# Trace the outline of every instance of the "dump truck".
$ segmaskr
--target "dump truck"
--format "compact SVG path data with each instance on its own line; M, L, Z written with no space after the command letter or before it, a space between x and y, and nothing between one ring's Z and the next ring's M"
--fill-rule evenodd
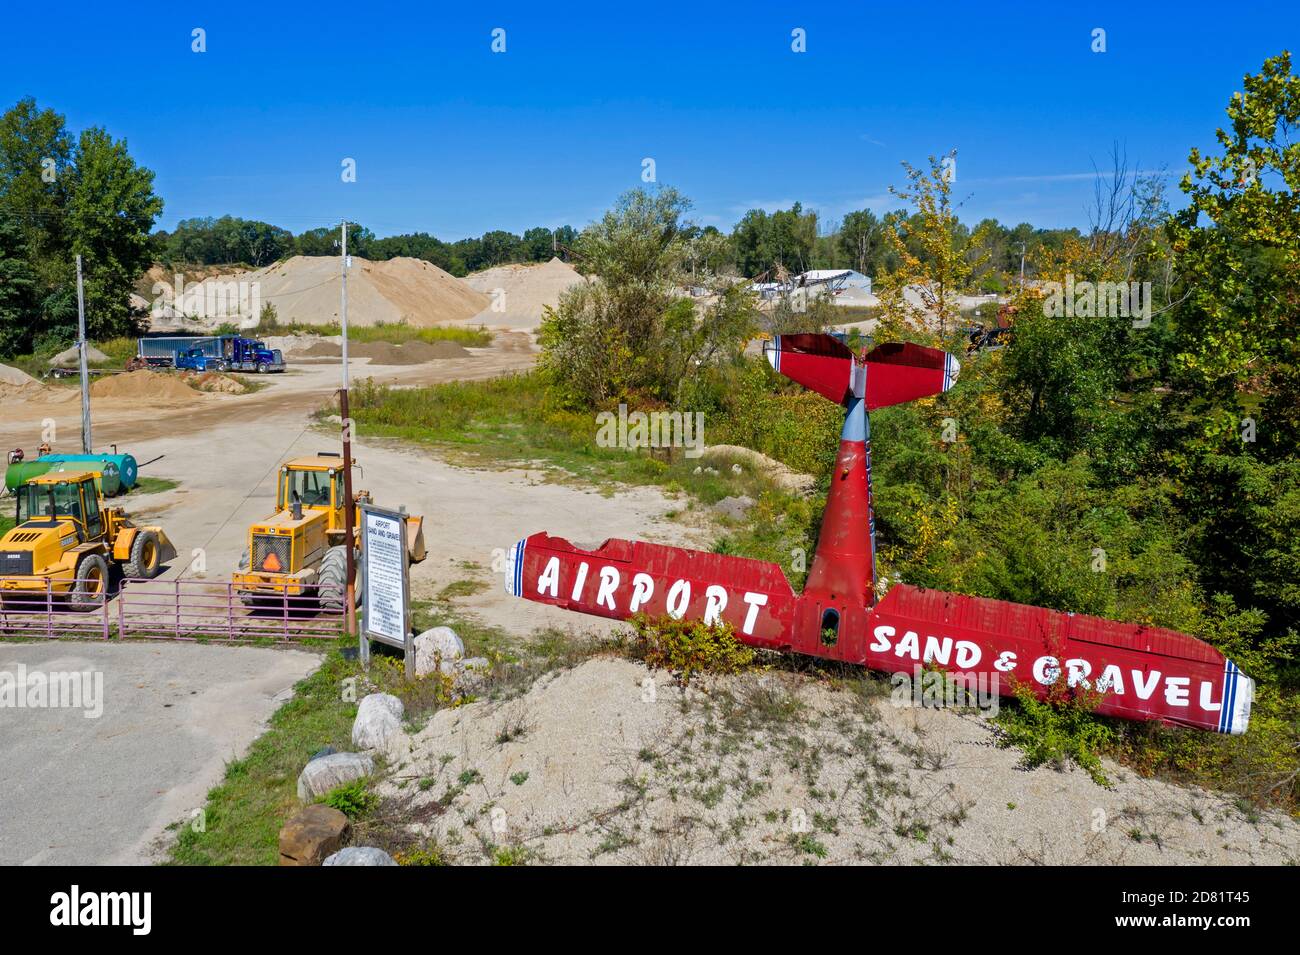
M284 371L285 365L281 349L268 349L264 342L235 335L216 336L191 336L143 337L137 340L137 355L128 360L126 367L128 371L157 367L174 367L205 371L239 371L263 373Z
M16 490L16 525L0 539L0 602L7 596L31 598L48 590L65 595L74 609L88 609L100 605L109 587L111 566L117 565L125 578L156 578L166 562L176 557L176 549L160 526L132 524L121 508L103 507L97 483L101 475L94 471L61 471L32 476Z
M277 474L276 514L250 525L246 547L232 581L243 602L251 606L267 600L288 597L317 598L322 609L338 611L343 608L346 579L346 549L344 462L340 455L328 452L286 461ZM421 517L407 516L408 550L411 563L421 562L426 556ZM360 504L371 502L368 491L356 492L352 546L359 562L360 534ZM360 582L358 578L357 604L361 603Z

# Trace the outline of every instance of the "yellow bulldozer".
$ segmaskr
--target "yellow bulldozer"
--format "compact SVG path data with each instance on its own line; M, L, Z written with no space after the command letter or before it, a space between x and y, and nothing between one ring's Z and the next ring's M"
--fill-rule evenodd
M277 479L276 514L249 526L247 547L231 580L244 603L251 606L272 599L317 597L322 609L338 611L343 608L346 579L344 462L340 454L322 453L282 463ZM426 555L421 517L407 517L409 558L413 564L422 561ZM356 492L352 546L359 562L360 520L359 504L371 502L368 491ZM358 576L356 602L361 605L361 581Z
M160 573L165 562L176 557L176 549L160 526L135 526L120 508L102 506L95 471L52 472L29 479L16 490L16 525L0 539L0 600L11 595L11 604L19 608L47 590L66 595L72 608L89 609L100 605L108 592L111 565L118 564L125 578L154 578Z

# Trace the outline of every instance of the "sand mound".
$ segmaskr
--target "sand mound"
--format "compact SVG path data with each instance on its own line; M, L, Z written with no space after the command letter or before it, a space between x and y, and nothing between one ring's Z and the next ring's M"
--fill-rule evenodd
M489 846L512 846L532 862L558 864L917 864L1276 864L1300 859L1300 823L1278 812L1251 817L1223 796L1138 778L1108 763L1113 788L1101 788L1084 771L1024 770L1017 750L999 748L986 718L950 711L891 704L886 681L875 682L879 696L865 696L803 675L778 671L714 680L680 691L670 676L622 659L601 657L538 681L520 697L441 710L390 759L390 776L379 785L386 815L397 820L380 844L394 852L435 844L455 863L490 863Z
M422 340L414 340L404 343L401 347L401 352L407 359L419 362L446 359L471 357L471 353L465 348L456 342L448 341L426 342Z
M0 398L11 401L26 401L42 398L55 391L21 370L10 366L0 364Z
M496 289L502 290L501 304L505 309L501 312L490 306L478 316L478 322L489 325L523 328L533 328L540 322L544 308L556 306L563 291L584 279L575 269L556 257L546 263L522 265L515 264L496 267L466 276L465 283L489 296L497 296Z
M249 390L242 382L229 376L212 372L206 372L201 374L183 374L182 377L189 386L203 392L211 393L242 394Z
M79 349L74 345L52 357L49 361L50 366L73 364L79 361ZM109 356L92 345L87 344L87 361L93 363L110 361Z
M0 384L22 387L33 385L40 385L39 381L21 370L7 365L0 364Z
M176 404L198 400L199 394L177 377L148 370L104 376L90 385L90 397L120 400L146 400L160 404Z
M420 327L461 322L473 317L489 305L491 300L433 264L420 259L401 257L376 263L354 256L349 274L349 322L361 326L403 322ZM339 321L340 297L340 260L336 257L297 256L271 266L219 280L257 283L261 305L274 304L278 320L285 323L325 324Z
M702 460L715 466L737 463L764 474L781 488L794 493L805 494L811 493L817 481L813 476L797 472L778 460L743 446L725 445L712 445L707 447L702 456Z
M326 341L318 341L304 348L300 348L292 353L294 357L341 357L342 352L341 345Z

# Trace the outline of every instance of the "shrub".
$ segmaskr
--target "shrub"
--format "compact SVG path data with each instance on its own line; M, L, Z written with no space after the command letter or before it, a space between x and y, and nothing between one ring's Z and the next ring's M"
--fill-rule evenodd
M342 812L351 819L356 819L365 815L378 804L378 796L368 790L363 778L334 788L319 801Z
M722 674L738 673L752 666L756 657L756 651L740 642L734 635L732 627L725 623L706 625L698 620L677 620L670 617L652 618L639 616L633 620L633 655L653 669L665 669L673 673L680 686L687 686L694 675L703 672Z
M1062 769L1071 761L1087 772L1098 785L1110 786L1101 764L1100 749L1114 740L1113 730L1093 714L1102 694L1081 687L1067 688L1059 681L1052 686L1047 697L1041 700L1026 682L1020 681L1013 687L1016 705L1001 708L996 721L1002 733L1000 746L1017 746L1023 751L1025 764L1030 767L1049 764Z

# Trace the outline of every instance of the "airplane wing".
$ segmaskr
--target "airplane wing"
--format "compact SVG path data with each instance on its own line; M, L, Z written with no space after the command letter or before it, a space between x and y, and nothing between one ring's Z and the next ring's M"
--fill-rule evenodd
M638 614L728 622L745 642L775 650L788 645L797 599L779 565L745 558L635 541L609 539L594 549L582 549L561 538L540 532L516 543L507 556L506 589L509 594L579 612L616 619L628 619Z
M967 596L898 584L870 612L864 665L874 669L903 673L928 664L997 680L996 692L1008 696L1019 681L1043 697L1058 680L1069 686L1085 686L1103 693L1097 713L1135 720L1155 720L1236 735L1247 731L1255 682L1238 670L1233 662L1203 640L1164 628L1122 623L1082 614L1072 614L992 599Z

